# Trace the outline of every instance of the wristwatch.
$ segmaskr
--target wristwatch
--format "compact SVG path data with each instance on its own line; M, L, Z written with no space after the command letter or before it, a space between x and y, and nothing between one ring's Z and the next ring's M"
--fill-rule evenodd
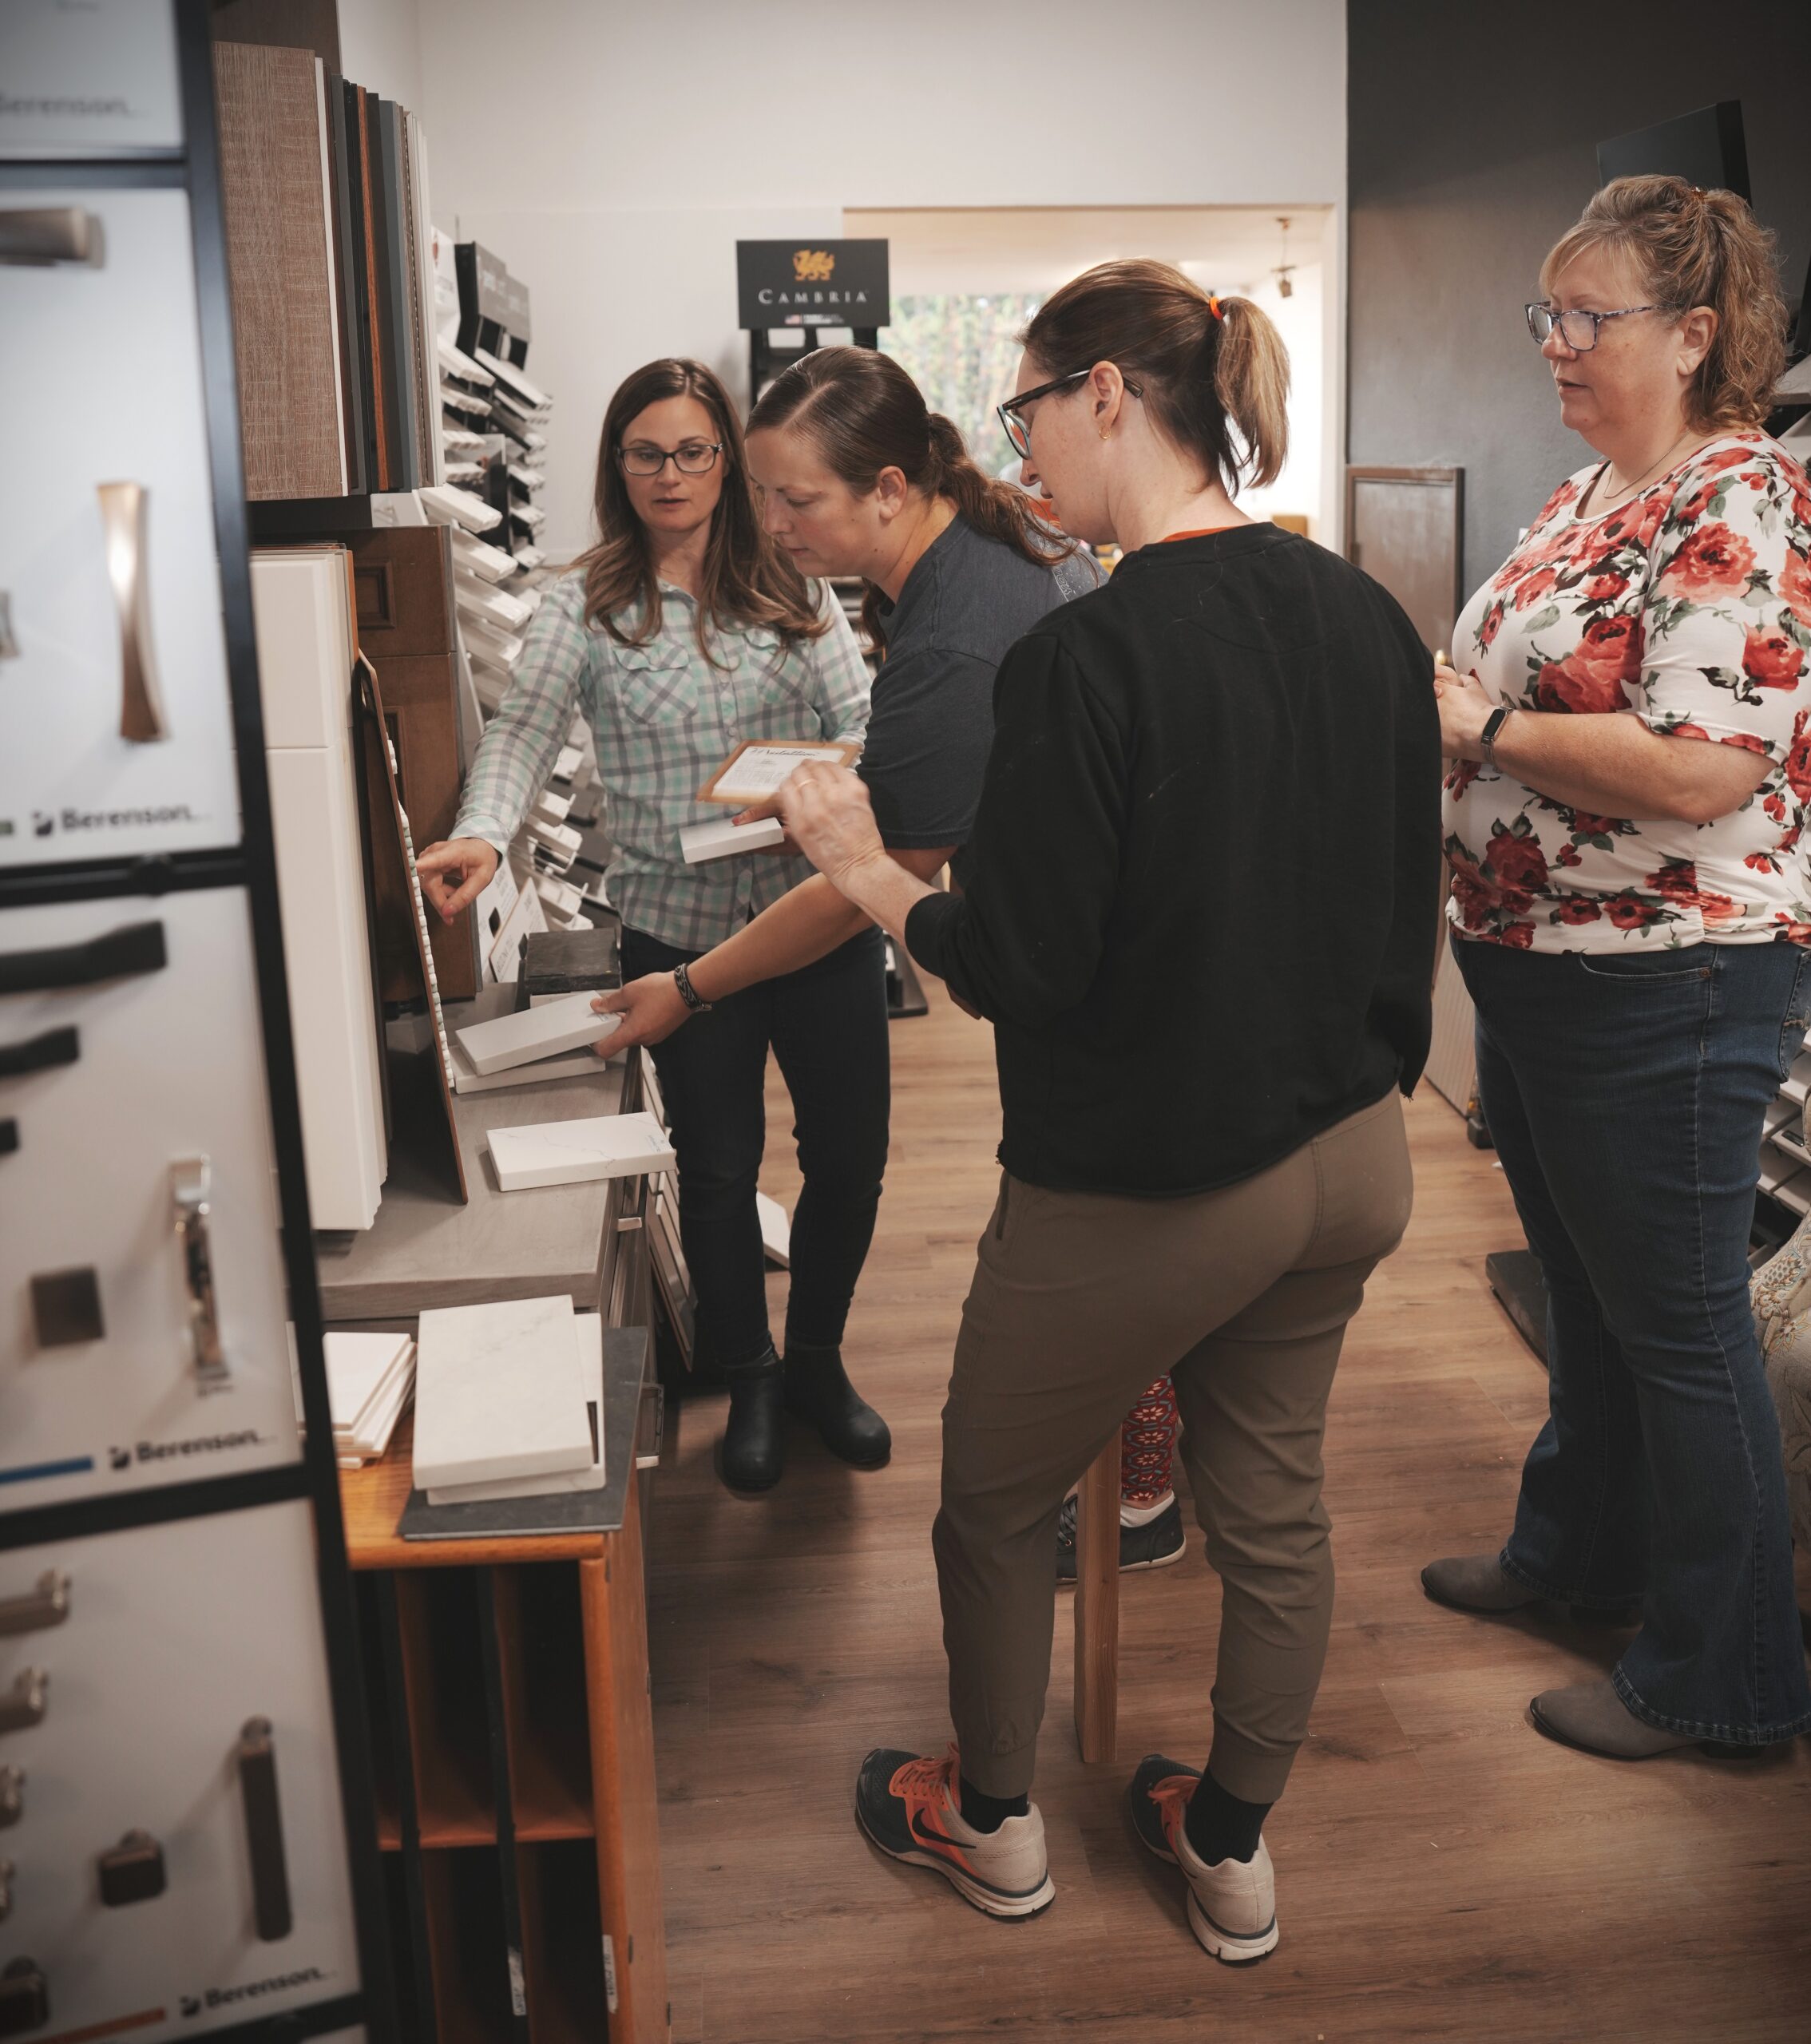
M676 986L686 1007L694 1013L710 1012L712 1005L697 994L691 982L687 965L683 963L675 969L672 975Z
M1494 752L1495 743L1516 707L1512 704L1500 705L1492 711L1482 727L1481 742L1484 760L1494 772L1500 772Z

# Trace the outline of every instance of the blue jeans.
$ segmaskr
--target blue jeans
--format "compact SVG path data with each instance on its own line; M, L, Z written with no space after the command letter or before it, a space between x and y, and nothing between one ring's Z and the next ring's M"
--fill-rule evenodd
M1693 1738L1758 1745L1811 1729L1811 1693L1795 1600L1780 1437L1749 1308L1747 1256L1764 1114L1805 1035L1811 983L1805 952L1781 942L1607 955L1521 953L1478 941L1455 940L1475 1008L1480 1101L1548 1293L1550 1416L1526 1459L1514 1529L1501 1556L1507 1573L1540 1594L1592 1608L1640 1604L1643 1622L1611 1676L1622 1701L1642 1721Z
M700 1331L719 1366L730 1369L759 1360L771 1344L756 1186L765 1145L765 1075L770 1044L792 1097L802 1187L792 1218L787 1343L837 1347L874 1231L890 1137L890 1059L882 933L871 928L811 965L728 996L652 1049L678 1163L681 1234L697 1296ZM624 980L695 961L700 953L677 949L625 926L620 942Z

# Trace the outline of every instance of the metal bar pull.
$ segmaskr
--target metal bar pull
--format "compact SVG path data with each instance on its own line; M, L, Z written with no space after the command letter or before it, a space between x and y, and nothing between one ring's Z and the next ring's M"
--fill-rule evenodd
M61 1624L69 1617L70 1581L67 1575L53 1568L42 1574L31 1593L0 1600L0 1635L11 1635Z
M47 1708L48 1675L41 1668L26 1667L18 1674L10 1690L0 1695L0 1733L23 1729L42 1721Z
M25 1770L15 1765L8 1765L0 1767L0 1828L8 1827L18 1822L23 1812L23 1792L26 1779Z
M147 582L148 492L139 484L126 481L97 485L109 571L118 616L122 644L122 689L120 736L129 742L141 743L162 740L168 737L150 637Z
M80 1055L79 1035L73 1027L57 1028L30 1039L0 1047L0 1079L25 1075L38 1071L77 1063Z
M3 1923L11 1913L13 1899L12 1884L15 1869L14 1864L10 1860L0 1859L0 1923Z
M216 1298L209 1230L211 1167L206 1156L179 1159L169 1167L176 1236L182 1261L195 1373L204 1388L220 1388L231 1375L223 1353Z
M0 954L0 995L66 989L121 977L149 973L166 967L168 961L164 929L161 921L150 921L119 927L80 943L61 947Z
M0 208L0 265L40 267L71 263L99 267L104 260L104 238L100 218L79 207Z
M275 1942L287 1936L293 1927L271 1723L267 1718L253 1717L244 1722L236 1753L244 1810L252 1883L256 1935L261 1941Z

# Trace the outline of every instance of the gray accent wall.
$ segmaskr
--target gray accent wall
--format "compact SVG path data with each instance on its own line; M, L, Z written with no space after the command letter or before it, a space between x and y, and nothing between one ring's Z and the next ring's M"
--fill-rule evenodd
M1349 0L1349 283L1348 461L1359 464L1456 463L1465 469L1465 582L1468 592L1495 570L1559 478L1592 458L1583 442L1559 426L1548 370L1527 334L1520 307L1537 295L1540 261L1596 188L1595 142L1724 98L1742 101L1754 210L1778 237L1784 291L1796 302L1811 257L1811 6L1803 0L1647 0L1633 8L1530 0Z

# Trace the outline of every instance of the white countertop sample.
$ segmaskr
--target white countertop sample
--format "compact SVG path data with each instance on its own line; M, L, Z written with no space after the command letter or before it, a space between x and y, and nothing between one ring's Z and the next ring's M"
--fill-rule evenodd
M590 1007L594 994L586 992L566 996L558 1002L509 1014L457 1029L454 1033L476 1073L484 1076L584 1048L605 1037L621 1025L620 1016L597 1014Z
M418 1322L413 1479L420 1488L587 1468L592 1460L592 1432L569 1296L557 1296L423 1311Z
M505 1191L675 1170L675 1155L664 1132L652 1114L642 1113L491 1129L489 1146L500 1188Z
M779 818L771 817L743 825L727 820L683 827L679 834L684 862L693 864L742 853L758 850L780 844L785 837L784 825Z
M580 1313L573 1317L574 1336L595 1431L595 1460L590 1467L569 1472L437 1486L426 1491L430 1503L435 1505L561 1495L602 1488L605 1478L603 1321L597 1313Z

